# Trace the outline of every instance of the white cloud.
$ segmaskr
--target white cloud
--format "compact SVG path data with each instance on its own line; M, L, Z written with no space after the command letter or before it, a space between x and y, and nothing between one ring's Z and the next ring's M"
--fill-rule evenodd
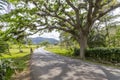
M60 33L56 31L51 31L53 32L45 33L41 34L43 35L35 34L29 37L41 37L50 38L54 38L58 40L59 40L59 37Z

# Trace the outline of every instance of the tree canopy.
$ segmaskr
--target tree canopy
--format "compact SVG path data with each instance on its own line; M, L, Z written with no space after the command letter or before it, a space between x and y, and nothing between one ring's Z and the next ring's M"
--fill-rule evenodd
M76 40L79 43L80 47L80 54L81 58L84 58L84 52L87 47L87 40L88 36L90 33L92 28L95 24L98 21L108 13L117 8L120 7L120 2L116 0L22 0L15 0L17 1L9 0L15 4L15 9L10 12L10 13L5 15L7 19L6 18L6 22L12 21L9 25L16 28L15 29L15 30L24 32L24 30L27 30L32 31L35 33L40 32L38 31L45 30L50 31L54 29L61 30L70 33ZM12 17L7 17L10 16Z

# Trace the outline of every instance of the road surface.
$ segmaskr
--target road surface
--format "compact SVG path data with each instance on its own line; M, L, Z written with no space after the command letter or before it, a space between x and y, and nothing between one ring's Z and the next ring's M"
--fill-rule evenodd
M101 66L92 64L86 62L80 61L82 60L72 59L70 58L57 55L44 50L43 48L40 48L36 49L32 55L31 62L31 77L32 79L30 80L120 80L120 71L119 69L115 69L110 67Z

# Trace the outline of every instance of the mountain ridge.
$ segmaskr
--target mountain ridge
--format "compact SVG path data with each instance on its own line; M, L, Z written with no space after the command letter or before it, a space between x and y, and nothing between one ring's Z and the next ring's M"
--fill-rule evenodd
M55 44L59 42L60 41L54 38L50 38L40 37L36 37L34 38L28 38L31 39L31 40L33 44L39 44L41 42L47 41L51 44Z

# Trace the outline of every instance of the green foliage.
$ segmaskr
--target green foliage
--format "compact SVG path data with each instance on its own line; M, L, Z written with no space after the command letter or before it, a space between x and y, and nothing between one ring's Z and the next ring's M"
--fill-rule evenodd
M5 60L0 60L0 80L10 80L10 78L12 74L14 71L15 67L13 67L14 65L13 66L13 61L10 59L3 59Z
M88 43L87 41L89 48L100 47L105 47L106 45L106 41L105 43L106 39L106 37L103 33L99 33L94 31L92 32L91 32L88 38Z
M60 46L62 47L63 46L67 48L65 49L70 49L70 50L74 47L76 47L78 43L76 41L73 35L70 34L62 31L60 33L59 39L60 37Z
M73 56L79 56L80 50L80 49L75 47L73 51Z
M120 48L93 48L91 49L87 49L85 54L86 58L86 59L95 60L100 62L104 62L105 64L105 62L116 63L120 63ZM81 49L75 49L73 55L75 55L75 56L79 54L79 50Z
M2 53L6 52L9 47L9 46L5 41L1 40L0 41L0 53Z
M39 45L44 46L48 46L50 43L48 41L44 41L39 43L41 44Z
M109 27L109 31L108 29L109 33L108 31L109 35L107 36L106 43L109 48L110 47L120 47L120 25L114 26L116 25Z
M0 80L13 80L15 79L11 79L12 74L16 73L14 71L15 69L18 73L19 72L23 71L28 68L28 63L30 59L30 49L28 47L24 47L23 50L24 52L21 54L20 52L19 54L18 45L15 45L11 44L10 46L11 48L10 49L11 55L6 54L2 54L2 56L0 56ZM30 46L34 49L35 49L35 46L33 45Z

